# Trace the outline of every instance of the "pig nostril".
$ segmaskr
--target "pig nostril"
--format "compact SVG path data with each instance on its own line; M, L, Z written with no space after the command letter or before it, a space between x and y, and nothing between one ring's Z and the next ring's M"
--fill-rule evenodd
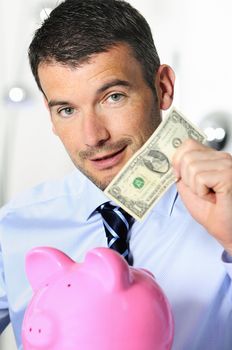
M32 332L32 328L29 328L29 332Z
M71 287L71 286L70 282L68 285L67 283L67 287Z
M41 329L38 329L38 332L41 333Z

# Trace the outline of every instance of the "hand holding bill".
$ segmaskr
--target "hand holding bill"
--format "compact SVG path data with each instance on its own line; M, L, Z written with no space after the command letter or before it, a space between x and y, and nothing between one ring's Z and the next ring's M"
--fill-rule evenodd
M215 237L228 253L232 255L232 158L231 154L214 150L193 140L190 139L185 141L181 147L177 151L173 158L173 166L177 180L177 189L183 201L190 213L200 224L204 226L211 235Z

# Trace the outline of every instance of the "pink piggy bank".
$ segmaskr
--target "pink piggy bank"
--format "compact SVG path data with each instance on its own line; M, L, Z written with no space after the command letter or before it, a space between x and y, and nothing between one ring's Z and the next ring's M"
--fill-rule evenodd
M25 313L22 330L23 346L24 350L147 350L163 350L171 349L173 338L173 320L169 304L163 292L149 272L131 267L127 263L119 254L109 248L97 248L88 252L83 263L77 263L59 250L52 248L37 248L30 251L27 257L26 264L27 274L35 293Z

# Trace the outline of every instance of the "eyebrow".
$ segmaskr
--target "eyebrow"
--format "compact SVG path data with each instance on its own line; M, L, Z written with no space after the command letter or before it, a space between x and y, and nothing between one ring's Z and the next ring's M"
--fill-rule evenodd
M116 86L120 86L129 87L132 85L127 81L125 80L115 79L104 84L97 90L97 94L99 94L105 91L110 88ZM71 102L53 99L48 102L49 109L50 108L57 106L69 105L70 103Z
M127 81L125 80L115 79L113 80L112 80L106 83L101 87L97 90L97 93L101 93L112 87L116 86L120 86L129 87L132 85Z
M57 106L69 105L70 103L68 101L64 101L60 100L62 101L52 99L52 101L51 99L48 103L49 108L51 108Z

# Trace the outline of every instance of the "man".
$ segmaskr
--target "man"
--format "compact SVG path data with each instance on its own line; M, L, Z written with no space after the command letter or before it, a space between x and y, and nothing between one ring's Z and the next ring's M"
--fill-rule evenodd
M24 270L25 255L34 246L52 246L63 250L75 260L82 260L88 250L94 247L107 245L101 214L99 209L108 200L102 191L119 171L155 130L161 121L161 111L170 108L173 98L174 73L169 66L160 64L149 27L144 18L126 2L117 0L66 0L56 8L35 35L29 49L31 68L50 114L54 131L62 141L77 170L60 182L42 184L2 208L0 224L2 255L1 260L0 306L1 330L11 320L19 349L21 345L21 324L24 311L31 296L31 292ZM193 141L187 141L178 150L173 160L174 171L178 181L163 197L143 222L134 222L130 231L130 248L134 266L142 267L151 271L165 292L172 306L175 323L175 336L173 349L196 350L210 349L229 350L232 346L232 317L232 158L230 154L212 150Z

